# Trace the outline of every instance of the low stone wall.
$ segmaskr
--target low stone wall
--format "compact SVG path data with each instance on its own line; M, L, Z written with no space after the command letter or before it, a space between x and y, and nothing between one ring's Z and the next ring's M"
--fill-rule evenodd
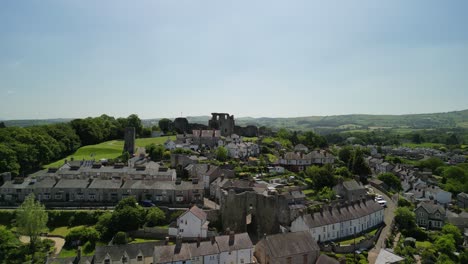
M341 253L342 254L351 253L357 250L362 249L369 249L373 247L376 242L379 238L382 231L385 225L382 225L379 229L375 234L375 235L367 239L363 239L359 241L356 241L356 243L351 245L339 245L339 242L335 243L321 244L320 247L322 251L329 252Z

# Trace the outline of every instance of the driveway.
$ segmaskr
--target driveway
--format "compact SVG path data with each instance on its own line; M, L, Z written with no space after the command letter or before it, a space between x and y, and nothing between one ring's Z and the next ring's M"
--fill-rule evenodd
M55 247L54 255L58 255L63 247L65 243L65 239L58 237L47 237L41 236L40 238L41 240L45 239L49 239L53 241L54 241L55 245L54 247ZM26 244L30 242L30 237L28 236L20 236L19 239L21 242Z
M395 215L395 211L397 207L397 196L395 195L393 200L389 197L380 191L373 187L375 193L382 195L387 202L387 207L384 213L384 221L386 225L382 231L379 238L376 243L373 249L369 252L368 256L368 260L370 264L374 264L376 260L381 248L385 248L384 242L390 233L391 224L393 220Z

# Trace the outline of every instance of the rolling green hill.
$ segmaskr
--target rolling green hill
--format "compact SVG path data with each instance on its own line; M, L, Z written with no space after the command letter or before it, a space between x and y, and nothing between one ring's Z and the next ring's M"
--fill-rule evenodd
M98 160L103 159L110 159L115 158L121 155L123 150L124 142L123 140L113 140L94 145L90 145L79 148L75 153L67 157L60 160L54 162L43 167L47 168L52 167L57 167L63 164L65 159L70 160L72 156L75 160L90 159ZM171 136L167 137L147 138L142 138L136 139L136 143L135 143L137 147L144 147L152 143L157 144L162 144L169 138L175 141L175 136Z

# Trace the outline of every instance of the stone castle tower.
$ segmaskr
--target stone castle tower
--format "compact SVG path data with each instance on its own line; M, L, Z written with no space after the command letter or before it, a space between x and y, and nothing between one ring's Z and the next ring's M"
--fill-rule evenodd
M130 153L130 155L133 155L135 151L135 127L127 127L126 129L125 127L124 142L124 147L123 151L125 152L126 151Z
M233 134L235 128L234 115L230 115L227 113L212 113L212 117L209 121L209 127L212 129L217 129L221 131L221 135L224 136L229 136Z

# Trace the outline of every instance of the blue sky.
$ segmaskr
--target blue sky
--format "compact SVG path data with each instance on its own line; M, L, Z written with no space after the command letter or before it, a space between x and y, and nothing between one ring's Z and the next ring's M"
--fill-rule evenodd
M35 1L1 1L0 9L0 119L18 119L98 116L103 113L118 117L136 113L142 118L208 115L212 112L228 112L236 116L283 117L361 113L372 114L395 114L442 112L468 109L468 2L463 0L445 1L418 0L366 1L242 1L196 0L106 1L39 0Z

